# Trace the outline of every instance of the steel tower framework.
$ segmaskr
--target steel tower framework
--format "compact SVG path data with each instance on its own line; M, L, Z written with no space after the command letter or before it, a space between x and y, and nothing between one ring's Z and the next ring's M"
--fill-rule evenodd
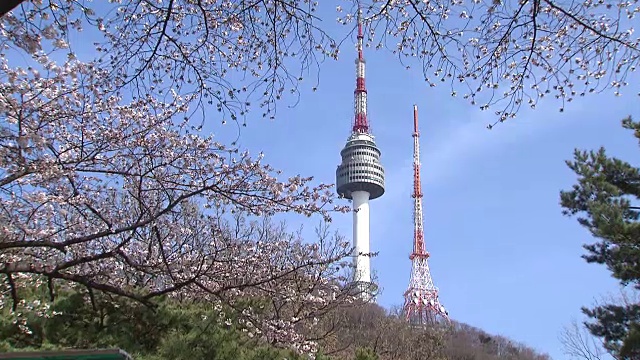
M365 81L365 60L363 54L363 26L360 8L358 11L358 22L356 70L356 87L354 93L354 117L351 134L340 153L342 161L336 170L337 193L344 198L352 200L353 214L354 277L353 281L357 286L362 299L366 301L372 301L375 290L371 282L369 238L369 201L384 195L384 169L380 160L381 153L376 144L373 136L370 132L367 116L367 93Z
M405 301L403 311L407 321L412 325L421 326L433 325L442 321L449 322L448 313L439 301L438 289L434 285L428 263L429 254L426 249L424 240L422 202L423 195L421 189L419 147L418 112L417 105L414 105L414 130L413 134L414 142L413 167L413 183L414 187L412 196L414 200L413 216L414 220L414 231L413 250L409 257L412 263L411 277L408 288L404 294Z

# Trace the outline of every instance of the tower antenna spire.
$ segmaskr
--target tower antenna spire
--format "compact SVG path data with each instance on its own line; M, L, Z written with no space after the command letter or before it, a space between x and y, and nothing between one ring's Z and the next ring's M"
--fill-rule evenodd
M418 118L418 110L417 105L414 104L413 109L413 117L414 131L412 136L414 140L413 163L413 187L414 209L413 213L414 221L414 246L410 258L412 260L416 257L423 257L428 258L429 254L426 250L424 242L422 199L423 196L421 187L420 170L420 157L419 141Z
M360 3L358 1L357 20L358 27L357 42L357 48L358 56L356 60L356 88L354 92L354 108L355 112L354 117L354 121L352 131L355 133L369 133L369 125L367 117L367 93L365 81L365 61L363 53L363 43L364 37L363 30L362 11Z
M442 320L449 322L448 313L439 301L438 289L434 285L428 263L429 254L426 249L424 238L422 202L423 195L421 187L419 145L418 110L417 105L413 105L413 122L414 130L412 135L414 140L413 153L413 192L412 196L414 200L413 212L414 228L413 250L409 257L412 263L411 277L408 288L404 294L405 301L403 311L407 321L411 324L417 326L432 325Z

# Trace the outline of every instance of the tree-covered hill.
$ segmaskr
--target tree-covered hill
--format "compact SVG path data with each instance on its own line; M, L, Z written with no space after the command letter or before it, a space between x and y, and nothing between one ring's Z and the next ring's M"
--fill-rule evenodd
M50 306L35 292L21 299L14 312L8 305L3 308L0 319L0 351L49 350L55 349L120 347L130 353L138 360L221 360L306 359L305 355L269 344L245 329L247 323L236 311L216 305L164 298L151 307L129 299L82 289L67 289L58 292ZM498 359L521 360L542 360L548 357L502 337L491 335L465 324L455 323L448 327L424 330L412 329L399 316L376 305L353 304L335 310L321 319L311 331L317 335L320 345L317 359L409 359L489 360ZM259 307L259 301L247 301L245 306Z
M364 304L338 311L333 316L331 327L338 329L324 340L325 351L339 359L357 358L362 349L366 349L378 359L399 360L541 360L551 359L548 355L539 353L528 347L501 336L495 336L467 324L456 322L434 328L420 329L410 327L397 309L388 311L375 304Z

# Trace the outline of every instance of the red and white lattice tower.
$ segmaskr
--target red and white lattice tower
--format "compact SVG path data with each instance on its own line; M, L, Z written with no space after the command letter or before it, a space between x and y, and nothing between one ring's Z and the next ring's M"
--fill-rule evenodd
M440 303L439 299L438 290L434 285L428 264L429 253L426 251L423 228L422 195L420 176L419 142L418 115L417 105L414 105L414 130L413 134L414 142L413 168L414 172L413 176L414 190L412 196L414 200L414 231L413 250L409 258L412 263L411 277L408 288L404 294L405 301L403 311L407 321L414 325L420 326L433 325L442 321L449 322L448 313Z

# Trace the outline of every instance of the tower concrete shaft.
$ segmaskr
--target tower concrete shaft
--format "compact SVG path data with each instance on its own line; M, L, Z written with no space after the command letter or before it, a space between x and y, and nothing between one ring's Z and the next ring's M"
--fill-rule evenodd
M374 289L371 282L370 257L370 242L369 201L384 195L385 188L384 169L380 161L381 154L370 131L367 116L367 93L365 81L365 62L363 54L363 26L360 8L358 14L357 56L356 63L356 88L354 92L354 119L352 125L352 132L340 154L342 160L336 171L336 188L339 196L352 200L353 214L354 281L357 285L362 298L367 301L373 300L372 293Z
M413 218L414 222L414 231L413 250L409 257L412 263L411 275L408 287L404 294L405 301L403 311L406 318L412 325L421 326L433 325L441 321L449 321L448 313L439 301L438 289L434 285L428 263L429 254L426 249L424 240L422 202L423 195L421 190L419 146L418 114L417 105L414 105L414 126L413 183L414 190L412 196L414 200Z

